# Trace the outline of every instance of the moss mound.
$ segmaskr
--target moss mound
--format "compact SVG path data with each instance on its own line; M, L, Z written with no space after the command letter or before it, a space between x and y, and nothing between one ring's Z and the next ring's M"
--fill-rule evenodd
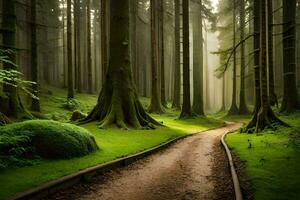
M6 159L14 161L20 159L24 161L23 159L32 160L39 157L50 159L66 159L83 156L95 151L98 149L94 138L90 132L78 126L46 120L33 120L24 122L12 124L0 128L0 162Z

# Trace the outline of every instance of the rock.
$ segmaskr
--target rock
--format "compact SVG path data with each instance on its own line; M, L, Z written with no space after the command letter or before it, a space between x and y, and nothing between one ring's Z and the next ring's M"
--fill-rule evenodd
M80 111L74 111L72 115L70 120L73 121L77 121L83 119L87 117L88 116Z

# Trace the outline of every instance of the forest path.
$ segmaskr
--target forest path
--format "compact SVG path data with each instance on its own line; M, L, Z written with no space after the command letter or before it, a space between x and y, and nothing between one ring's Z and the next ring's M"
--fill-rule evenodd
M201 200L220 199L225 200L234 199L234 194L230 172L226 155L220 143L221 136L226 132L240 128L242 125L237 123L233 123L221 128L200 133L179 141L167 149L152 155L128 166L127 167L112 171L96 178L92 183L79 185L68 191L63 192L53 199L72 199L89 200L93 199L106 200Z

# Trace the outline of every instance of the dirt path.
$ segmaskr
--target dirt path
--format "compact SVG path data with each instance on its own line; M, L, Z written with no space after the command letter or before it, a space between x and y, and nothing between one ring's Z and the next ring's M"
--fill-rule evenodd
M52 199L74 199L89 200L93 199L106 200L201 200L220 199L225 200L234 199L231 178L225 153L220 144L220 138L226 131L239 128L242 124L230 124L225 127L215 130L204 132L187 138L178 142L167 149L139 161L127 167L113 171L97 178L91 183L86 185L82 184L75 187L68 191L62 192Z

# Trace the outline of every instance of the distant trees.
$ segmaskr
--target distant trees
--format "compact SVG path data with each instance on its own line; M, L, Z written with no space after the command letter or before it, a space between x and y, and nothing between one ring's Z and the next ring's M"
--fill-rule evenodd
M72 53L73 55L72 44L72 6L72 2L71 0L67 0L67 56L68 82L68 91L67 98L69 99L73 99L74 97L74 85L73 68L73 58Z

